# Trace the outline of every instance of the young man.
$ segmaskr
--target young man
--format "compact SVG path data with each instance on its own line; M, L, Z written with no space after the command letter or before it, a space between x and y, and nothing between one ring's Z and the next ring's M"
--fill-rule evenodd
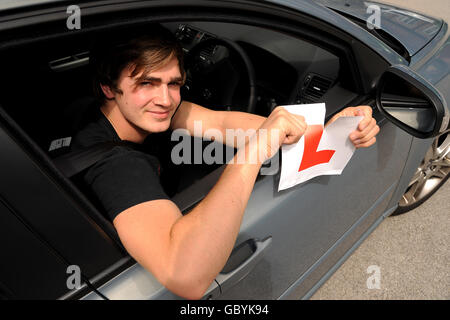
M81 131L74 139L76 145L85 146L108 140L126 140L141 145L149 135L171 129L184 128L194 135L194 121L202 121L203 131L213 128L221 131L225 137L225 129L266 129L267 135L256 135L257 139L247 141L244 147L240 148L235 158L242 154L255 155L256 162L228 164L218 182L201 202L184 217L179 209L167 196L159 183L157 158L151 155L121 147L114 148L109 155L88 170L84 178L110 217L124 246L133 258L149 271L168 289L179 296L191 299L200 299L224 266L235 244L243 214L262 163L274 155L282 144L292 144L300 139L307 127L303 117L294 115L279 107L272 112L268 118L241 112L214 111L186 101L181 102L180 89L185 78L181 48L174 37L165 29L156 28L149 34L118 41L102 50L93 62L96 67L96 89L103 98L100 117ZM371 108L366 106L346 108L330 121L336 120L340 115L365 115L357 130L350 137L356 147L368 147L374 143L379 129L371 115ZM259 149L266 150L265 155L261 159Z

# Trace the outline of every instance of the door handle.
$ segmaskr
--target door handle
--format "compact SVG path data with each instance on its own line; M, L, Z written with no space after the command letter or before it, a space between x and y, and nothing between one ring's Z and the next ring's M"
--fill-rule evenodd
M262 240L254 239L250 239L237 246L232 252L225 266L216 278L217 281L220 285L222 292L224 292L233 286L245 277L255 266L261 259L270 246L273 238L270 236Z
M49 62L49 65L50 69L56 72L60 72L75 68L89 64L89 52L83 52L74 55L55 60Z

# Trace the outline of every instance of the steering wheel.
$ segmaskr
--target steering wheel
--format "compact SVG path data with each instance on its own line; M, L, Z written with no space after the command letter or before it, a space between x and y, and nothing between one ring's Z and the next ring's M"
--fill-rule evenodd
M227 78L227 87L223 82L217 83L218 91L222 91L222 96L219 102L230 111L235 104L233 98L236 91L239 80L238 71L242 71L232 59L224 59L214 62L204 58L201 54L203 50L219 45L229 49L230 56L237 56L244 67L244 72L248 82L248 92L245 104L244 111L251 113L255 113L256 101L256 85L254 68L248 56L242 48L236 42L226 39L210 38L200 42L191 48L185 59L186 70L190 73L186 84L186 88L189 93L194 93L202 98L207 99L214 95L213 89L208 88L218 78L220 79ZM224 74L223 64L226 64L228 74ZM216 77L219 73L223 77Z

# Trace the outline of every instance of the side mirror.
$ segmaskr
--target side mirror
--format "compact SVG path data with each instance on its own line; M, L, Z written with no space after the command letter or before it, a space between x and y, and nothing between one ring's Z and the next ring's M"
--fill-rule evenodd
M443 133L448 130L449 120L449 112L445 101L437 90L418 74L403 65L395 65L387 69L380 78L377 89L376 100L377 107L384 116L399 127L416 137L425 139L435 137Z

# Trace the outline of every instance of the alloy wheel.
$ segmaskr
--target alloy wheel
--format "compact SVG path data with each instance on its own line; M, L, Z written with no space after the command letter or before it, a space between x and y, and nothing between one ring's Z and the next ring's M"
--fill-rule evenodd
M416 171L406 191L400 200L398 209L391 215L397 215L412 210L424 202L439 189L450 176L450 135L447 133L435 138L425 157Z

